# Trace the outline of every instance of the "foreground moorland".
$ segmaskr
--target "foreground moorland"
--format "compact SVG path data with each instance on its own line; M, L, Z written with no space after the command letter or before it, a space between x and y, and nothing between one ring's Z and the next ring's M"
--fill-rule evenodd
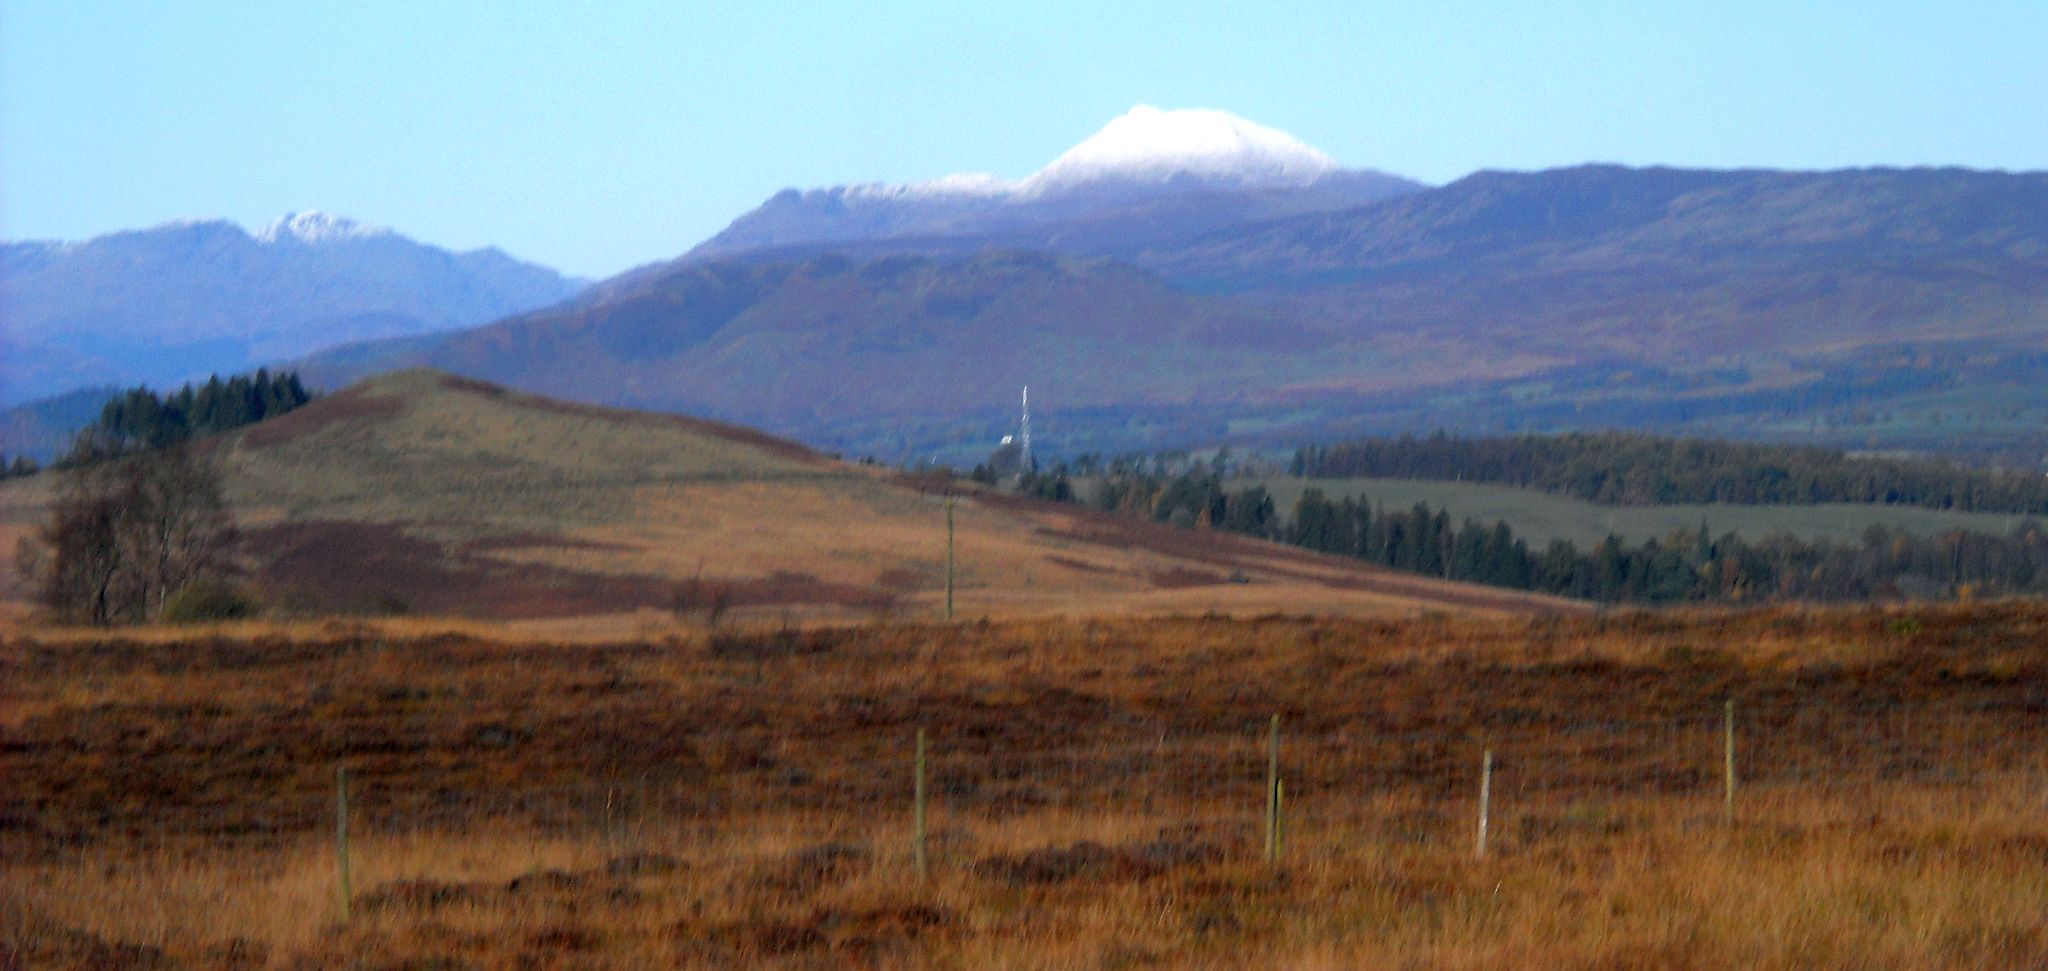
M81 637L17 631L0 645L0 967L1190 966L2013 967L2048 961L2048 606L1984 607L1367 621L1209 618L764 630L614 644L517 642L339 624L295 632ZM927 874L919 877L914 839L915 737L929 738ZM1280 715L1278 862L1266 861L1268 732ZM1734 699L1738 788L1724 819L1724 700ZM337 858L337 769L349 772L348 897ZM1481 764L1492 750L1487 854L1476 854Z

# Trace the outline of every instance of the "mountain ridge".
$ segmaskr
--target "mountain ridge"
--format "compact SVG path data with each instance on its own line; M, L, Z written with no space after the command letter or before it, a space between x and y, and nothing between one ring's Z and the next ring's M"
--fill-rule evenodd
M1140 104L1025 178L1013 181L983 173L965 173L917 183L859 183L804 190L785 189L685 254L696 259L727 258L758 250L815 244L849 243L895 237L1002 237L1005 244L1029 246L1031 230L1081 219L1132 223L1166 214L1167 221L1220 225L1276 215L1341 208L1424 188L1419 182L1368 170L1344 170L1328 155L1287 134L1220 111L1204 109L1163 110ZM1147 242L1159 234L1125 225Z
M244 371L346 341L412 335L473 325L564 299L581 289L581 282L489 247L454 253L391 231L320 213L295 213L253 232L227 220L187 220L79 240L0 243L0 305L6 311L5 363L0 368L0 405L57 395L81 384L168 385L217 373Z
M1712 419L1706 434L1782 435L1795 414L1839 424L1890 407L1949 413L1914 361L1955 357L1974 378L1938 393L2003 414L2048 414L2048 394L2033 386L2036 352L2048 348L2048 173L1991 173L1965 169L1703 170L1598 165L1526 173L1491 172L1345 209L1190 226L1152 218L1133 231L1128 210L990 235L884 236L754 250L712 259L695 252L603 282L555 318L529 315L411 347L394 360L432 364L565 396L707 412L825 445L903 459L936 454L973 462L968 442L1003 428L1011 384L1043 389L1048 430L1071 408L1067 440L1083 451L1178 447L1291 434L1290 446L1324 433L1557 430L1585 421L1677 431L1694 415ZM777 274L804 283L715 320L682 305L713 294L646 296L703 274ZM616 375L541 375L602 334L623 363ZM672 342L682 333L726 335L700 357L631 354L635 339ZM1983 364L1983 341L1995 341L2010 364ZM1880 447L1885 439L1829 440L1850 447ZM379 356L364 348L346 378ZM1942 441L1914 429L1901 442Z

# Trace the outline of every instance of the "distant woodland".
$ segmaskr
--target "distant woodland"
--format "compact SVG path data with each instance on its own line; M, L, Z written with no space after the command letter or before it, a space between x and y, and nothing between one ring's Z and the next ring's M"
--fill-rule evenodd
M1705 525L1636 544L1613 535L1587 549L1561 539L1535 549L1506 522L1457 521L1425 502L1391 509L1363 497L1335 499L1308 488L1290 510L1280 510L1264 486L1242 486L1200 464L1173 474L1145 462L1113 462L1102 477L1077 489L1066 468L1023 476L1019 489L1027 494L1189 528L1222 529L1428 575L1605 602L1630 604L1745 603L1788 600L1839 601L1893 598L1966 599L1984 596L2048 593L2048 528L2028 520L2006 535L1959 531L1925 537L1874 526L1856 543L1712 534ZM1662 439L1632 435L1579 435L1550 439L1398 439L1301 450L1293 470L1315 476L1389 476L1507 482L1605 501L1803 503L1851 501L1871 494L1943 508L2031 511L2048 505L2048 497L2024 479L1926 463L1852 459L1825 450Z
M1583 433L1562 435L1465 438L1445 436L1370 439L1299 449L1289 468L1294 475L1315 478L1375 477L1473 481L1530 488L1595 502L1620 505L1711 503L1764 504L1864 503L1897 504L1966 511L2048 514L2048 477L1964 468L1940 461L1853 457L1825 448L1660 437L1630 433Z
M59 464L73 464L108 455L162 448L282 415L313 399L296 372L271 373L261 368L252 375L237 375L224 380L216 375L203 384L186 384L176 391L160 395L144 387L134 388L106 402L97 421L82 432L72 452Z

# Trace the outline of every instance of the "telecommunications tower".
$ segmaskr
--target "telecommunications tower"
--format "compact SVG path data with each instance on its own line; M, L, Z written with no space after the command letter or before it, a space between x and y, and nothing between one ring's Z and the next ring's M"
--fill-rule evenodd
M1022 393L1022 414L1020 432L1020 468L1027 473L1035 470L1031 448L1031 441L1028 386L1024 386Z

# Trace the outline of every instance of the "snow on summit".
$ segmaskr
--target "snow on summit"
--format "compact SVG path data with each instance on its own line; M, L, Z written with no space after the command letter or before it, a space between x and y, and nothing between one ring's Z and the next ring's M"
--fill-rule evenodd
M1025 192L1042 192L1100 181L1160 182L1184 176L1262 186L1303 186L1340 168L1334 159L1287 134L1221 111L1204 109L1164 110L1147 105L1138 105L1053 161L1021 184Z
M694 259L778 247L902 239L986 237L1012 243L1062 222L1089 222L1088 237L1100 243L1114 236L1129 243L1260 219L1347 208L1421 188L1421 183L1365 169L1344 169L1331 157L1288 134L1217 109L1162 109L1138 104L1021 180L974 172L909 183L869 183L782 190L689 252Z
M869 184L844 187L849 196L880 199L928 197L1032 198L1103 184L1159 184L1186 179L1248 187L1300 187L1341 169L1336 160L1288 134L1216 109L1165 109L1139 104L1025 179L1012 182L981 173L954 175L915 184Z
M261 242L272 243L289 241L315 243L389 235L391 230L363 225L351 219L317 211L289 213L260 230L254 237Z

